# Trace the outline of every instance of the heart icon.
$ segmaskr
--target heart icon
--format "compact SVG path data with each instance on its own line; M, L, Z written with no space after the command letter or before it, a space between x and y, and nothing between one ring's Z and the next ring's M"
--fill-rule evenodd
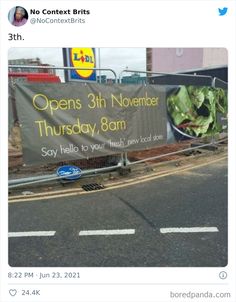
M9 293L11 296L15 296L17 294L17 290L15 289L11 289L10 288Z

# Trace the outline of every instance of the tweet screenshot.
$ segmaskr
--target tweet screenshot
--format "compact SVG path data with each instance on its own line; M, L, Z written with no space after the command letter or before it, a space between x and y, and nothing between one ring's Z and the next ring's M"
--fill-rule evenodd
M236 160L236 101L236 2L232 0L117 0L57 1L1 0L0 7L1 50L0 55L0 121L1 127L0 144L1 148L0 165L1 198L0 205L0 302L223 302L236 302L236 251L235 247L236 229Z

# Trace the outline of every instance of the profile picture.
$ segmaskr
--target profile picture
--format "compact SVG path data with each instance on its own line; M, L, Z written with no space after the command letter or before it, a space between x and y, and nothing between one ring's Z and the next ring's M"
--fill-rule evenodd
M28 19L28 14L26 9L20 6L15 6L17 7L13 7L9 12L8 17L9 22L14 26L18 26L16 27L22 26L27 23Z

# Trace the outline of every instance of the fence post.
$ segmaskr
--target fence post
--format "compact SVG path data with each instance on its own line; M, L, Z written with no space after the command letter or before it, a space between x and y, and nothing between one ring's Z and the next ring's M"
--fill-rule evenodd
M128 154L126 151L124 154L124 166L128 166L130 163L129 159L128 158Z

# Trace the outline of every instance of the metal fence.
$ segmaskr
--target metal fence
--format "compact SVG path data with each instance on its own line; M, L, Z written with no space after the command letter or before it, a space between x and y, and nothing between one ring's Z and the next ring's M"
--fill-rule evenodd
M191 147L191 143L197 139L182 133L181 143L175 144L174 148L165 148L166 146L151 149L119 154L110 156L105 156L87 159L82 159L68 162L78 166L82 169L81 177L87 177L94 175L128 167L150 161L156 160L160 161L167 157L175 156L184 152L192 151L210 146L216 146L228 139L217 140L213 135L207 143L202 143L195 147ZM10 172L9 189L17 188L22 186L53 181L66 177L64 176L58 177L55 172L58 165L69 164L66 162L62 162L57 165L51 164L35 167L33 168L24 166L21 156L22 149L19 149L16 157L18 157L18 163L16 166L12 165L13 157L10 152L9 161ZM158 84L164 85L187 85L206 86L217 87L227 89L227 83L214 77L209 76L178 74L172 74L143 71L129 70L123 70L119 76L120 83L123 73L144 73L147 75L158 75ZM73 70L79 69L84 70L109 71L114 75L116 84L118 82L118 78L114 70L107 68L102 69L96 68L88 68L36 66L10 65L10 69L18 69L24 67L24 69L36 69ZM16 117L15 100L12 91L9 95L10 106ZM13 127L19 127L19 121L15 119ZM148 80L151 84L154 83L150 77ZM12 128L9 131L11 138L12 134ZM24 174L28 175L32 174L28 177L23 177ZM19 145L21 143L19 137ZM155 85L157 81L155 80Z

